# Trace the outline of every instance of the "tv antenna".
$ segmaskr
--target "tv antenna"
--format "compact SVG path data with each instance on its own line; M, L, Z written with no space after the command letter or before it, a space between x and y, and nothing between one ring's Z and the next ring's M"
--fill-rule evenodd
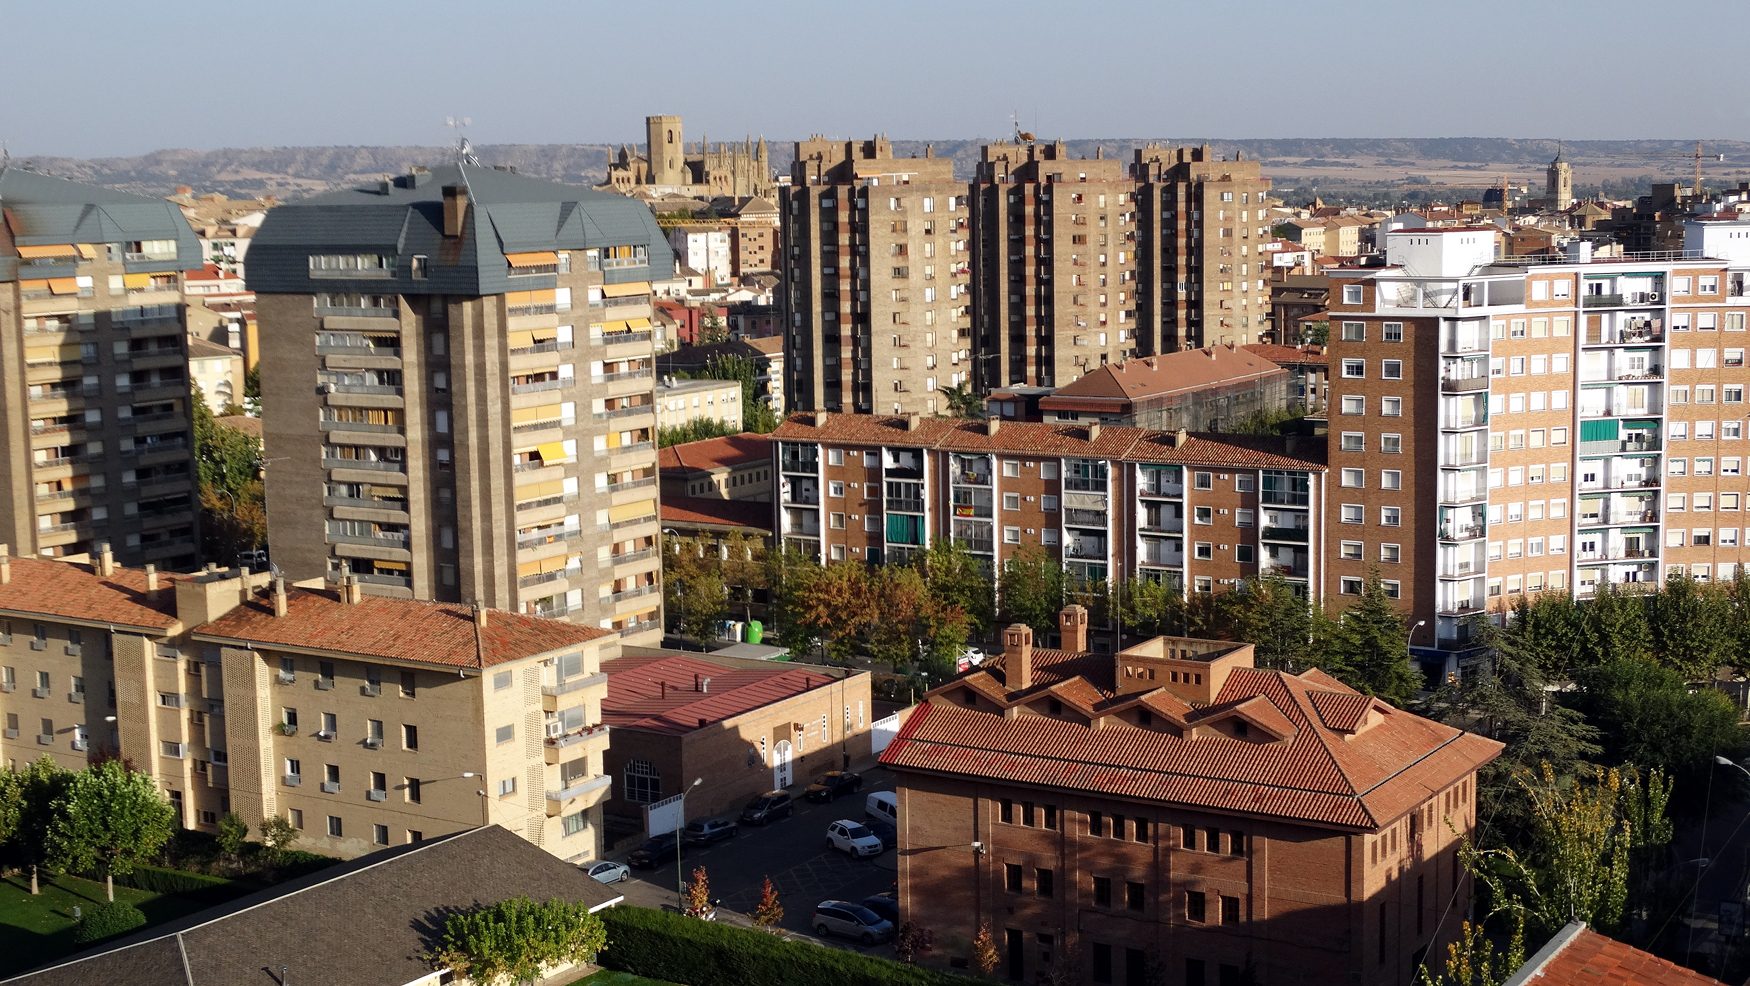
M447 116L446 125L458 134L455 150L457 164L462 165L481 166L467 137L462 131L472 123L471 118L467 117Z
M1011 119L1014 131L1016 143L1033 143L1036 139L1035 134L1021 129L1019 123L1018 111L1011 113Z

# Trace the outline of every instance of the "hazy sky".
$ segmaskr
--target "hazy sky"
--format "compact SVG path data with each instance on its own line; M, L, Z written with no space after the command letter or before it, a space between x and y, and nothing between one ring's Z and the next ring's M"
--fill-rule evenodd
M880 131L896 138L995 137L1009 132L1012 112L1041 137L1449 136L1735 138L1750 137L1750 112L1738 58L1715 41L1743 10L1734 0L1296 0L1170 2L887 0L882 3L592 0L353 0L156 0L150 3L0 3L9 89L0 107L0 138L15 155L124 155L175 147L447 143L446 115L469 115L475 143L638 142L646 113L682 113L689 139L760 134L787 141L816 131L845 138Z

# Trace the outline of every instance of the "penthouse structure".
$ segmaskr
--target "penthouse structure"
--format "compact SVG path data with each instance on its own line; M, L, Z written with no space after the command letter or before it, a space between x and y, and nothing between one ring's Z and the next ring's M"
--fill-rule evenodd
M1291 453L1285 443L1263 439L1153 431L1094 423L1080 425L816 414L794 416L773 433L778 486L774 523L783 544L825 561L901 562L938 539L956 541L994 570L1027 547L1042 549L1074 576L1094 582L1138 577L1167 581L1188 592L1211 592L1251 576L1273 574L1299 584L1316 598L1324 579L1321 560L1326 468L1313 454Z
M1335 547L1325 571L1327 595L1340 603L1357 592L1374 566L1408 608L1416 647L1463 647L1471 615L1504 610L1521 594L1555 589L1587 599L1606 585L1658 584L1675 572L1703 579L1730 577L1743 562L1740 521L1750 489L1744 478L1743 417L1750 238L1747 222L1691 223L1689 249L1592 259L1581 244L1566 256L1497 257L1494 228L1404 229L1387 234L1387 266L1334 272L1330 316L1330 493L1326 526Z
M947 159L895 157L889 140L833 142L817 137L798 143L790 184L782 193L787 363L791 407L865 413L935 413L941 391L969 382L980 393L1008 386L1063 386L1111 361L1207 346L1256 343L1269 324L1270 229L1265 213L1269 184L1254 161L1219 160L1207 148L1144 147L1129 166L1118 160L1070 158L1062 144L1037 143L987 144L970 182L956 178Z
M563 859L594 859L601 853L602 806L610 783L602 767L607 739L600 706L608 691L601 661L618 655L619 637L598 628L477 607L366 596L351 578L333 589L296 587L242 570L176 575L119 567L107 552L88 565L0 554L0 762L19 767L46 754L70 770L102 757L121 757L151 776L170 799L181 827L214 833L221 815L234 810L254 827L269 815L290 819L306 847L345 857L489 824L501 825Z
M355 577L370 592L558 616L623 632L629 641L653 641L661 634L650 278L671 268L672 256L648 209L619 195L559 185L473 164L457 164L276 207L252 241L251 268L269 371L263 382L265 440L276 456L266 484L274 561L294 579Z
M0 539L21 553L51 557L95 554L104 543L127 562L181 569L195 566L198 546L187 349L188 319L182 272L202 267L199 240L175 206L167 202L0 166L0 365L7 369L0 387Z
M1160 981L1213 986L1244 982L1331 982L1407 986L1460 930L1446 915L1465 912L1473 888L1457 854L1476 826L1476 772L1499 755L1501 744L1424 719L1352 690L1316 668L1297 674L1254 668L1251 644L1172 637L1155 638L1109 656L1088 652L1085 610L1071 605L1061 614L1061 649L1036 648L1029 627L1009 627L1000 658L928 692L880 758L897 776L900 916L952 941L968 941L983 923L993 932L1006 978L1112 984Z

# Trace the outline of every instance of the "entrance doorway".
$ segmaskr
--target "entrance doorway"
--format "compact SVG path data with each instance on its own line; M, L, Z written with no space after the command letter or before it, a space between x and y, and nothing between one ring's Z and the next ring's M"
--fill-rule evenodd
M774 789L787 789L793 782L792 757L792 743L788 740L781 740L776 743L774 750Z

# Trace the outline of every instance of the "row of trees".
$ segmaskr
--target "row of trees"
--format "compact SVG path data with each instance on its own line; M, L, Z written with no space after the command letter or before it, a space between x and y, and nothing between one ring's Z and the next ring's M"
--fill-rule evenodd
M113 877L127 875L156 856L174 831L173 809L148 775L131 770L119 760L108 760L77 772L65 771L46 755L21 770L0 770L0 853L10 865L29 869L31 894L40 893L39 872L101 873L105 880L107 900L114 901Z
M191 414L196 465L197 493L202 514L203 555L209 560L230 566L241 553L259 550L266 542L267 529L264 487L261 477L263 458L261 439L218 422L198 386L191 390ZM223 410L227 414L243 412L235 406Z

